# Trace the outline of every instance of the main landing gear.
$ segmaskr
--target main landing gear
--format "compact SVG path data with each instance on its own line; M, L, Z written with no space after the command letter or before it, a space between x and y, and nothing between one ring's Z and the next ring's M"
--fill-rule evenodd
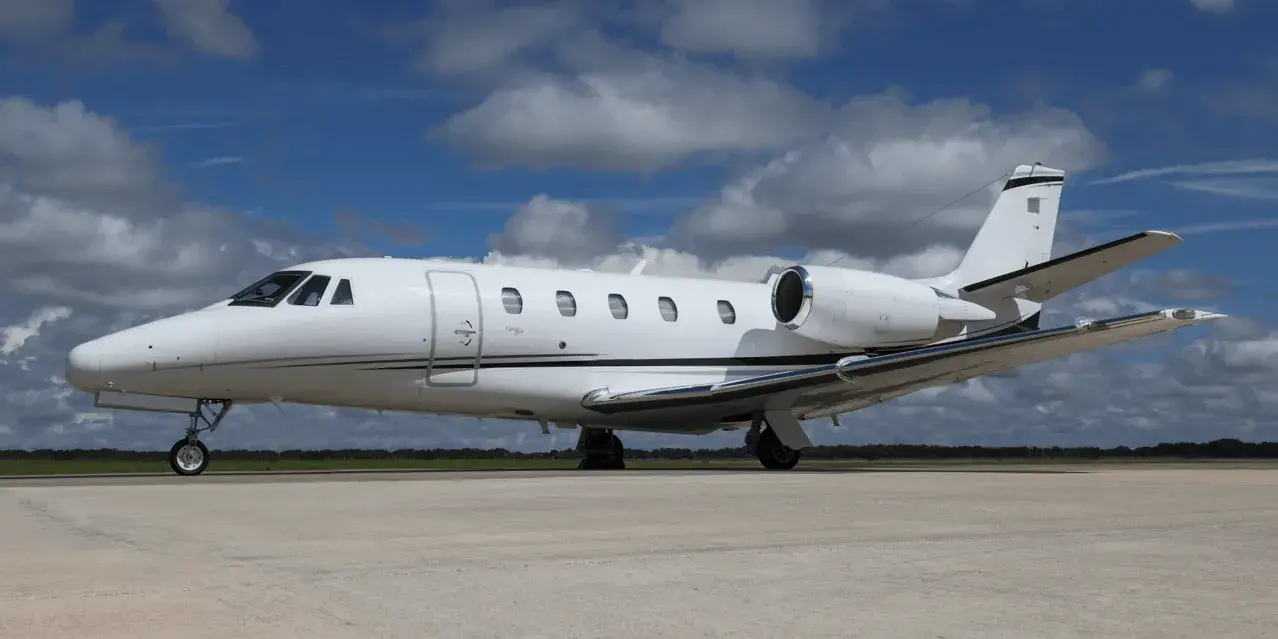
M603 470L624 469L624 447L619 437L609 430L590 428L582 426L577 448L583 454L577 469L586 470Z
M770 426L765 430L760 430L764 420L759 419L753 423L745 438L747 450L755 455L764 468L771 470L789 470L795 467L801 458L801 451L790 448L781 442L774 429Z
M197 437L201 431L214 432L233 404L228 400L201 400L198 409L190 415L190 423L185 437L174 444L169 453L169 465L175 473L182 476L190 476L199 475L207 468L210 457L208 449ZM205 406L218 405L216 412L210 409L211 417L205 413ZM205 423L201 428L200 422Z

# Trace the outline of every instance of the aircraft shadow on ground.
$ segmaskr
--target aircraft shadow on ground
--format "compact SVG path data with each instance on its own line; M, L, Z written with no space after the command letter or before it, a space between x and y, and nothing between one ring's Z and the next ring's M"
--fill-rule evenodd
M122 482L126 484L147 483L157 480L163 483L176 483L210 481L214 482L273 478L284 481L390 481L464 475L489 478L517 476L569 477L579 475L596 477L650 475L688 475L709 473L786 475L908 473L1067 474L1089 473L1092 469L1014 467L1010 468L925 466L921 465L912 467L846 468L799 467L786 471L772 471L762 468L741 467L631 468L620 470L604 470L500 468L465 469L461 468L395 469L357 469L218 471L211 468L199 477L181 477L168 473L106 473L0 476L0 488L46 484L111 484Z
M1018 467L1012 468L925 466L921 465L908 467L854 467L840 468L818 467L799 467L786 471L773 471L760 467L695 467L655 468L633 467L622 470L596 470L529 468L452 468L396 469L306 470L238 471L217 472L210 469L207 474L224 476L285 475L329 475L333 476L422 475L445 474L498 475L545 475L562 476L576 474L599 476L635 474L684 474L703 473L770 474L783 475L787 473L814 474L903 473L995 473L1028 474L1061 474L1090 472L1086 469Z

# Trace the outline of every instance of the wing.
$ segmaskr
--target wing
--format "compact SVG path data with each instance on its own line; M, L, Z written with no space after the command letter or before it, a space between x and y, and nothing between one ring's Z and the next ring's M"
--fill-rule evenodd
M683 386L613 393L605 389L593 391L583 399L583 406L600 413L613 414L635 411L726 404L736 411L766 410L771 415L782 411L801 420L844 413L932 386L963 381L971 378L1225 317L1221 314L1189 309L1164 310L1004 336L948 343L896 354L873 357L851 356L836 363L712 384Z
M1047 300L1172 247L1183 241L1178 235L1162 231L1146 231L1068 255L963 287L965 293L994 297L1014 297L1042 303Z

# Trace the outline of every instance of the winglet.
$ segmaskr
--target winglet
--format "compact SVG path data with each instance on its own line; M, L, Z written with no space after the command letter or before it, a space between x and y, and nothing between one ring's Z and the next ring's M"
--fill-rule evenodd
M644 258L639 261L639 263L630 271L630 275L640 275L648 263L648 259Z

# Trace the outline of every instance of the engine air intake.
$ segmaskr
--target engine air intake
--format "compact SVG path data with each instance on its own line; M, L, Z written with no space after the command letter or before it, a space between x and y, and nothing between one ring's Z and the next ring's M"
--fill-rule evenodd
M802 324L810 310L813 290L808 271L802 267L795 266L781 272L773 288L772 309L775 319L787 327L794 328Z

